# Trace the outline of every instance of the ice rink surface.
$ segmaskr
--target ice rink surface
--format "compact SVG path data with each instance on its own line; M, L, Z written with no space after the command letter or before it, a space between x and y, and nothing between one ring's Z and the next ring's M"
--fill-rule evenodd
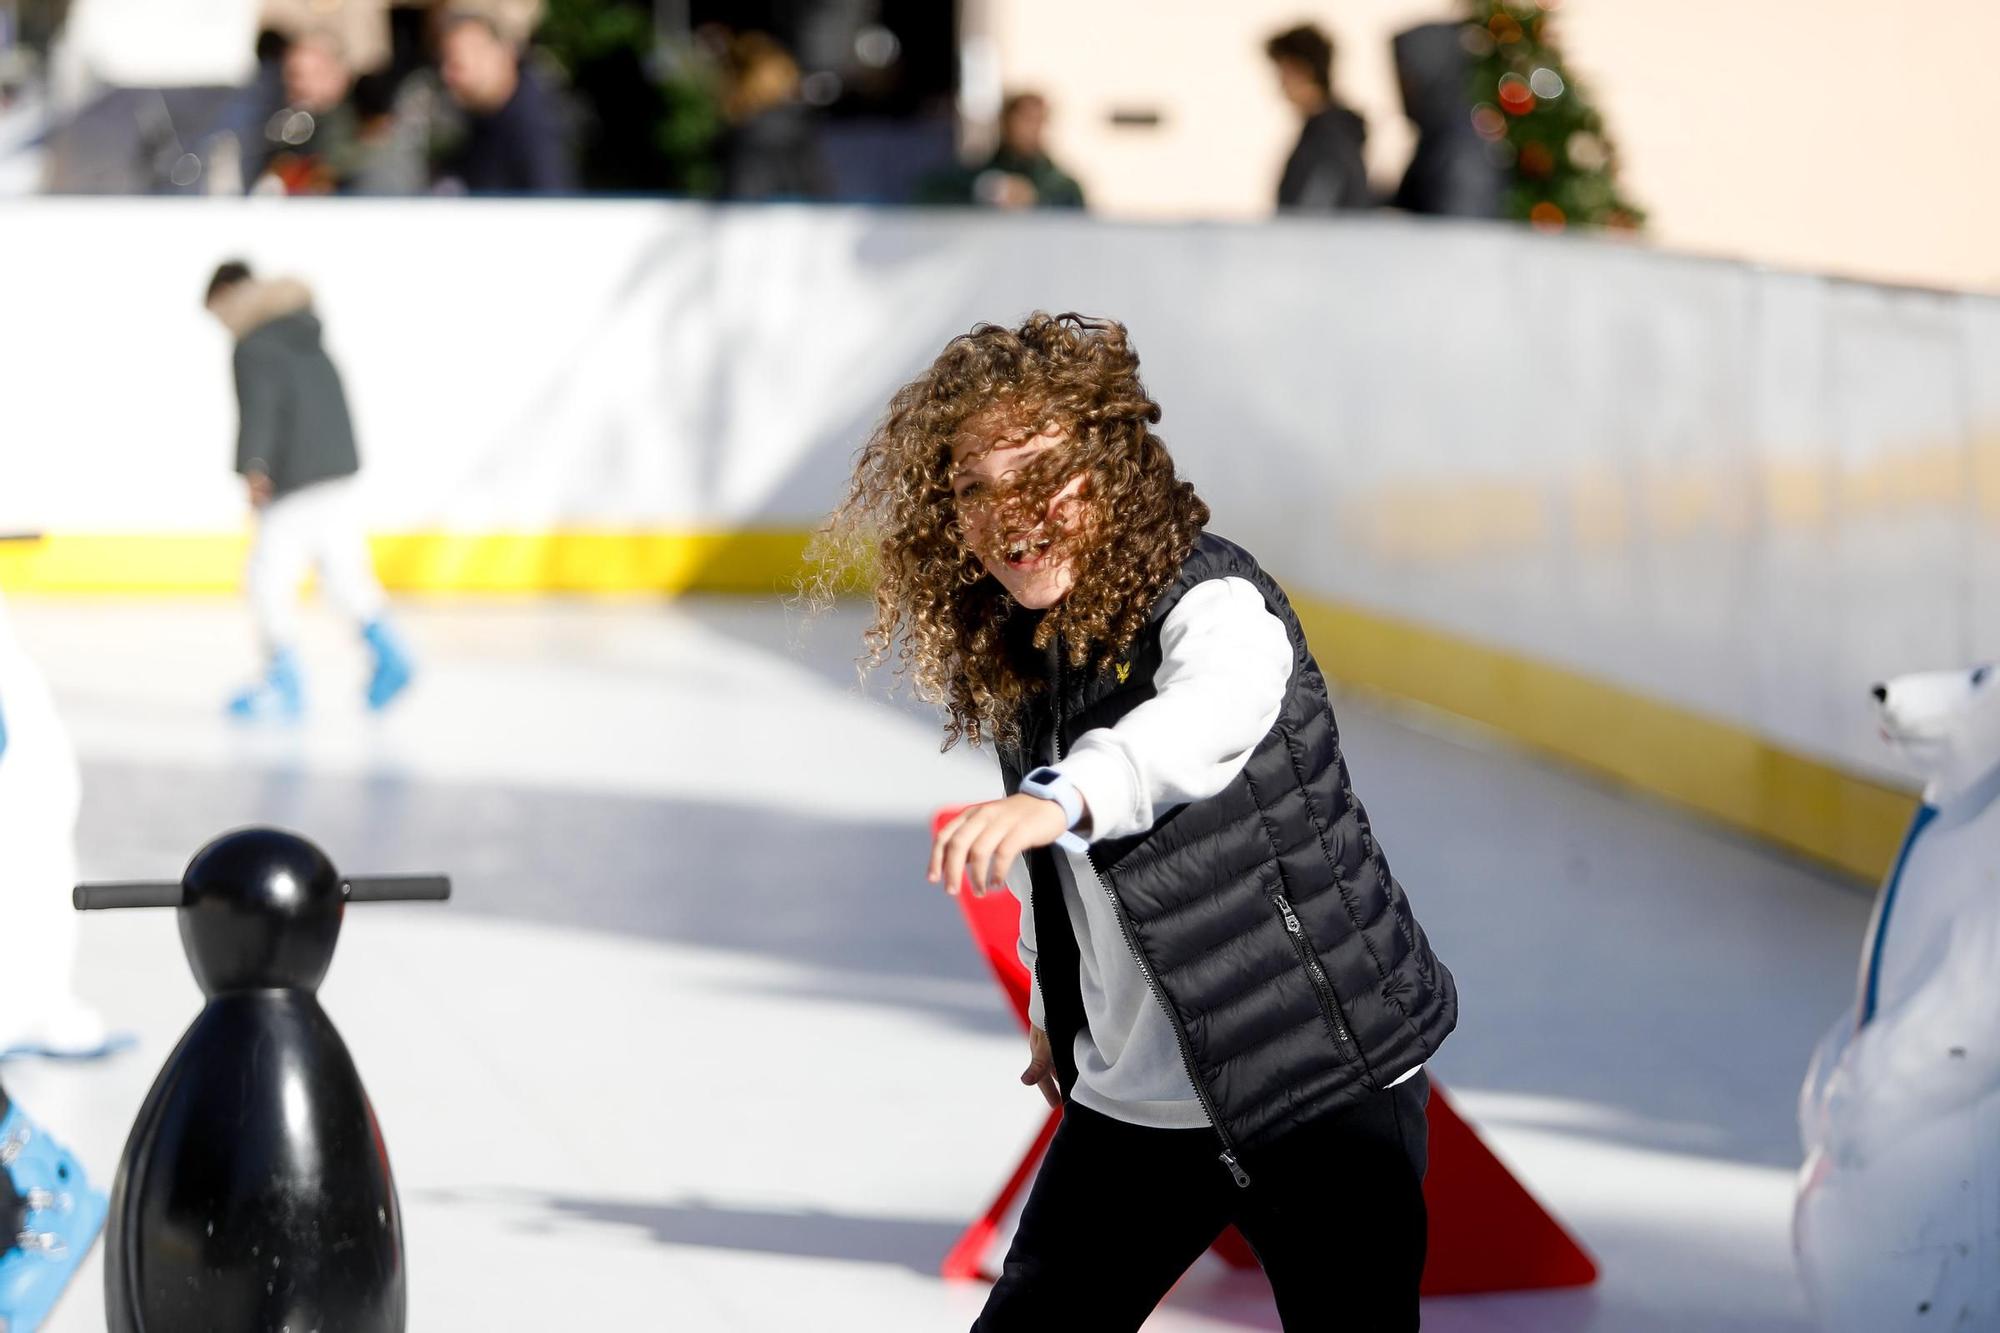
M82 865L90 878L173 877L210 835L264 821L305 831L351 873L446 870L456 883L449 906L356 906L322 995L372 1094L402 1192L414 1330L927 1330L965 1328L985 1290L936 1277L942 1253L999 1184L1041 1120L1040 1097L1016 1083L1025 1045L948 901L921 879L930 812L998 789L990 756L939 749L926 711L855 689L850 659L861 621L845 609L809 626L775 602L457 603L403 609L425 672L405 704L380 720L361 711L362 649L323 614L308 620L314 711L302 727L256 733L225 724L220 702L252 662L247 616L233 602L13 601L16 628L51 678L85 765ZM1425 1327L1447 1333L1776 1333L1809 1328L1789 1249L1796 1093L1812 1043L1851 997L1867 897L1807 866L1424 717L1349 698L1338 709L1357 788L1437 950L1458 977L1464 1013L1431 1072L1513 1168L1598 1258L1604 1276L1592 1290L1428 1301ZM146 1087L199 1005L170 911L93 914L83 921L80 990L139 1046L101 1065L8 1064L8 1089L107 1182ZM1278 1326L1260 1278L1197 1267L1146 1327L1161 1333ZM49 1327L61 1333L103 1328L100 1259L95 1257ZM1338 644L1314 645L1337 675Z

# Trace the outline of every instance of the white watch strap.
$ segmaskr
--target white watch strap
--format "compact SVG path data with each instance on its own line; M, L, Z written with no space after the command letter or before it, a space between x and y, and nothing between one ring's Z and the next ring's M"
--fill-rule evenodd
M1088 850L1088 842L1073 831L1084 815L1083 799L1071 779L1053 768L1043 767L1030 772L1022 781L1019 790L1023 793L1056 803L1064 815L1067 831L1058 838L1055 845L1071 852L1084 852Z

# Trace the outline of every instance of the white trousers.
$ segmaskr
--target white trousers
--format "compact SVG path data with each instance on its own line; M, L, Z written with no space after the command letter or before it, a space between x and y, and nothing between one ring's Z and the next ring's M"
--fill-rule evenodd
M346 477L314 483L270 502L260 510L245 583L266 653L290 646L295 639L299 585L308 568L316 570L322 591L338 609L363 625L380 615L384 596L373 569L357 509L354 478Z

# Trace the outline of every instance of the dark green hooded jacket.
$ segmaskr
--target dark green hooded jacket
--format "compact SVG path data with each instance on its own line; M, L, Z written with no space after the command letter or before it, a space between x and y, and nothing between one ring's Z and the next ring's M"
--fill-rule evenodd
M237 338L233 362L240 417L235 470L245 475L260 473L270 478L274 499L314 483L357 473L359 460L350 413L339 374L321 343L321 323L311 307L311 294L304 284L290 279L248 280L226 290L217 297L215 311Z

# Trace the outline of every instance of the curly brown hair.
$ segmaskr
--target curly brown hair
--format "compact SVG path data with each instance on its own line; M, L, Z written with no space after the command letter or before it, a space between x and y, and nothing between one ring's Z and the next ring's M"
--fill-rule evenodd
M892 658L919 696L947 710L943 745L1014 740L1023 703L1047 684L1009 653L1002 629L1018 609L969 543L952 487L954 443L973 442L971 457L1053 426L1062 436L983 501L998 518L986 531L1023 530L1041 520L1056 494L1081 473L1080 519L1051 534L1056 555L1071 560L1075 578L1066 597L1040 617L1032 638L1038 649L1059 641L1070 666L1102 668L1123 655L1208 521L1209 511L1151 428L1162 415L1139 378L1139 361L1123 325L1111 320L1036 312L1012 329L985 323L950 341L928 370L896 392L881 423L859 452L847 495L814 542L821 602L844 583L872 587L875 619L864 635L863 672Z

